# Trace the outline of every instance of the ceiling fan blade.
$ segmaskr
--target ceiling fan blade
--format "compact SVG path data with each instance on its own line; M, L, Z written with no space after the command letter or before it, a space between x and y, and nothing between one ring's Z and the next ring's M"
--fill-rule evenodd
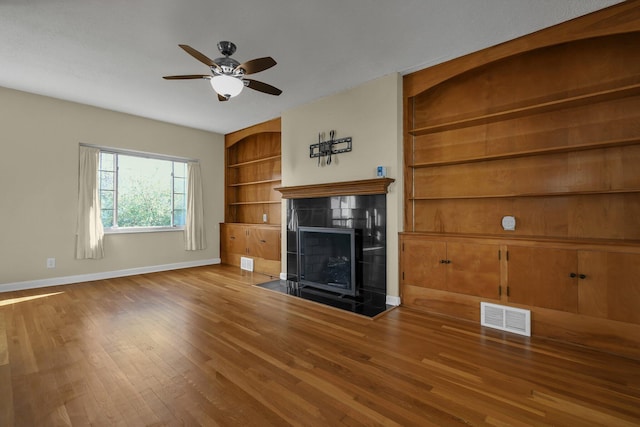
M213 76L209 75L177 75L173 76L163 76L163 79L171 80L190 79L209 79Z
M258 81L250 79L244 79L245 82L248 82L247 87L258 91L277 96L283 92L281 90L275 87L265 83Z
M187 45L181 44L179 46L193 57L206 65L210 67L214 67L220 69L219 65L205 55L193 48Z
M259 58L248 61L243 63L239 65L236 69L240 69L241 68L245 70L245 74L251 74L263 71L267 69L272 67L277 64L273 58L269 57L262 57L264 58Z

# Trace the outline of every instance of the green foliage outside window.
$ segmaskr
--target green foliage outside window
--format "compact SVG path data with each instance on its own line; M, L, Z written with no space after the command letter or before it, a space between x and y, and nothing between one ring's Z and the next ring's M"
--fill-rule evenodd
M106 228L161 227L183 226L185 222L186 202L186 163L173 161L102 152L100 170L100 189L103 226Z

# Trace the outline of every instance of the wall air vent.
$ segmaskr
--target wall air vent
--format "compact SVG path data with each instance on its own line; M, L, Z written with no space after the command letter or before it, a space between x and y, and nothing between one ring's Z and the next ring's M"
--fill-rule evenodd
M252 258L242 257L241 258L241 269L244 270L248 271L253 272L254 268L254 261Z
M530 310L527 310L489 303L481 302L481 325L526 336L531 336L531 317Z

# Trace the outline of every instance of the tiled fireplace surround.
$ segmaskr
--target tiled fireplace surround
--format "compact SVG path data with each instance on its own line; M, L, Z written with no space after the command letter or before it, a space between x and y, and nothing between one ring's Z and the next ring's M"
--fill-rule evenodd
M386 190L393 179L380 179L373 180L357 181L315 186L281 188L283 195L287 200L286 248L287 254L287 281L296 282L298 278L297 263L297 230L299 226L338 228L353 228L359 230L362 236L362 281L360 289L361 298L373 298L384 303L386 296L387 215L386 210Z

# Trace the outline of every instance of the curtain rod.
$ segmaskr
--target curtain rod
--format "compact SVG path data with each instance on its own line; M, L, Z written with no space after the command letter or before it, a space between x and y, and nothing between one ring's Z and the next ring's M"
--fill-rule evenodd
M116 154L131 155L141 157L161 160L176 161L188 162L195 163L199 163L198 159L187 158L183 157L159 154L141 151L108 147L90 144L83 143L79 143L80 146L94 148L98 149L104 152L112 153Z

